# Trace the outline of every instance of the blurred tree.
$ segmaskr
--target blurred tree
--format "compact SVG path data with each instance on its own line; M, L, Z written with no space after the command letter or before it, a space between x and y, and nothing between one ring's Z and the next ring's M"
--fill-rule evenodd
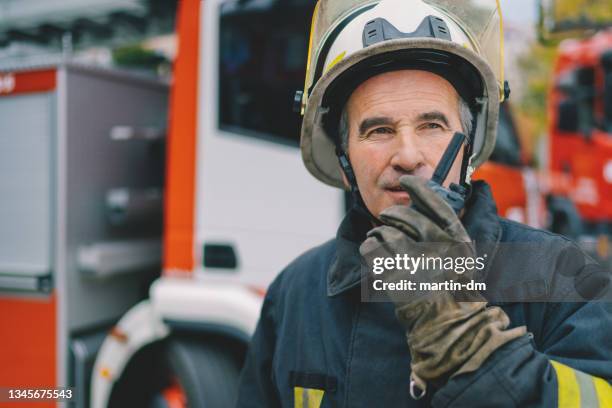
M116 48L112 51L113 63L118 66L127 68L158 72L166 67L170 62L163 56L155 52L144 48L140 45L130 45Z
M530 136L527 141L527 149L533 151L540 139L546 135L547 127L547 96L549 88L555 79L552 74L557 53L557 46L550 43L544 44L535 41L531 46L529 51L522 56L517 63L527 83L526 90L515 109L519 117L519 127ZM607 22L611 21L612 8L610 8L610 0L553 0L554 6L554 17L557 22L567 21L573 17L574 21L585 22L584 18L591 22ZM584 35L586 31L578 31L574 29L568 31L569 35Z
M551 74L553 70L554 61L557 53L557 47L547 47L535 42L531 47L530 51L521 57L518 62L519 68L523 73L523 77L527 82L526 90L516 109L522 118L525 126L529 127L529 133L531 136L530 145L530 150L534 148L540 137L545 134L547 122L547 94L553 79Z
M579 22L581 20L592 24L596 24L600 22L608 22L612 20L612 7L609 0L564 0L554 2L555 6L554 13L554 18L560 23L571 21Z

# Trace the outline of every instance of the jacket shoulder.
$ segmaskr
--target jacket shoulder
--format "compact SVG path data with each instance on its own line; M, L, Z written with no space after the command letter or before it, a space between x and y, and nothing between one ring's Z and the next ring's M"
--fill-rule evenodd
M499 222L502 228L502 233L501 242L551 242L555 241L561 244L571 244L573 241L564 236L550 232L545 230L539 229L507 219L499 217Z
M567 302L591 300L592 285L596 285L596 270L601 267L577 243L566 237L500 218L502 229L502 237L496 253L495 266L490 272L492 280L496 282L496 289L505 292L504 298L513 301L547 300L554 302Z
M277 297L283 294L283 298L287 293L298 291L306 287L310 290L322 284L326 284L327 273L336 255L336 239L332 239L324 243L308 250L301 254L282 270L272 283L269 288L270 295Z

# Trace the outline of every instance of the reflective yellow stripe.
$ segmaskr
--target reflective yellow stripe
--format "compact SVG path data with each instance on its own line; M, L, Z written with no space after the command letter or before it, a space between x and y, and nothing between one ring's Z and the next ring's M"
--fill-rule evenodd
M589 375L560 363L551 360L557 376L558 384L558 407L562 408L569 407L583 407L587 408L594 407L598 407L603 408L612 407L612 386L605 380L601 378Z
M324 71L325 73L335 66L338 63L345 57L346 53L346 51L343 51L333 59L325 69Z
M294 408L319 408L324 394L324 390L314 389L299 387L294 387Z
M294 408L302 408L303 406L303 388L301 387L294 387Z
M612 407L612 386L608 382L601 378L593 377L593 380L600 407Z
M576 408L580 407L580 390L577 383L576 376L573 369L560 363L550 360L556 372L558 385L558 408Z

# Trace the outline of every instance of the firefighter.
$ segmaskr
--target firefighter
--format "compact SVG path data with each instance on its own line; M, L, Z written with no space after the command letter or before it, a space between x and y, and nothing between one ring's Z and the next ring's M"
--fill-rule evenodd
M238 399L239 407L307 407L514 406L529 407L612 406L612 309L607 302L534 302L554 293L560 281L556 264L568 268L563 276L580 273L571 269L585 266L560 261L573 244L565 238L499 218L487 183L470 179L474 169L487 160L495 143L499 105L509 93L503 78L503 50L501 15L497 1L415 0L320 0L314 11L305 89L298 99L303 115L301 146L305 166L317 179L331 186L352 190L355 204L340 225L336 238L303 254L282 271L269 288L243 370ZM441 291L410 299L388 292L390 302L367 302L363 300L364 270L372 269L373 254L420 256L420 243L453 244L464 259L488 251L483 274L502 288L523 288L518 302L495 301L473 292L458 299L455 292ZM447 147L458 133L466 138L450 165L443 189L428 183ZM545 253L534 251L501 261L496 248L510 242L527 242L533 247L543 246L554 249ZM442 257L449 245L431 245L427 256ZM472 271L461 279L476 277Z

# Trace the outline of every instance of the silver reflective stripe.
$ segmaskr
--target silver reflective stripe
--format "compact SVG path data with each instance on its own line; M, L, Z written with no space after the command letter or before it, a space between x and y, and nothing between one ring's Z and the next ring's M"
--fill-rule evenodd
M592 377L578 370L574 370L576 377L580 390L580 401L581 407L589 407L598 408L599 406L598 398Z

